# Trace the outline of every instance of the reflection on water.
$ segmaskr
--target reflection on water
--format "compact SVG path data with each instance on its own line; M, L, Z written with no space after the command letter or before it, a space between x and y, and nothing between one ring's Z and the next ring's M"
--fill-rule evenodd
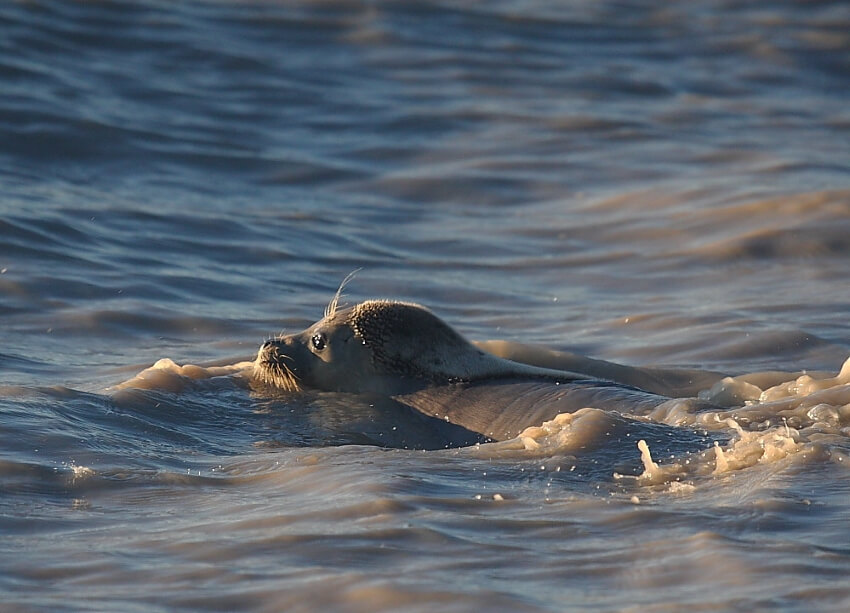
M847 111L850 16L842 3L736 5L709 0L679 6L513 2L452 6L436 2L85 4L48 1L0 5L0 456L3 606L27 610L481 610L760 608L846 610L849 396L846 274L850 229L850 116ZM590 406L532 426L510 440L450 449L404 450L416 420L379 441L386 409L334 395L265 399L249 386L249 362L263 339L313 323L346 274L359 267L348 301L385 296L424 303L470 338L509 341L485 346L533 361L602 359L640 367L677 368L675 380L632 367L618 373L720 406L707 412L673 401L646 415L618 414Z

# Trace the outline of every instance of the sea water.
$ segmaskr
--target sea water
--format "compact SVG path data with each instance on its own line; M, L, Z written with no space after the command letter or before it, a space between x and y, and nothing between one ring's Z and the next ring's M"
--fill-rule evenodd
M845 3L389 2L149 2L8 2L0 7L0 609L12 611L281 611L846 610L850 605L850 332L850 11ZM263 339L301 329L319 318L344 276L357 269L345 299L392 298L422 302L471 340L500 339L639 366L693 368L716 374L716 383L696 392L719 409L697 414L674 405L645 417L645 432L621 429L621 417L591 406L528 429L516 439L459 449L409 450L326 436L329 420L346 417L343 399L268 404L250 388L250 361ZM702 433L705 445L664 453L649 435L653 428Z

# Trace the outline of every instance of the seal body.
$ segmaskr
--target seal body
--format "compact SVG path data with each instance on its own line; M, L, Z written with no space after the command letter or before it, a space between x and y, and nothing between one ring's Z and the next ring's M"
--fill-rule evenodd
M514 437L527 427L539 425L561 413L570 413L589 406L643 416L670 399L619 383L596 379L581 373L530 365L495 356L474 345L429 310L417 304L373 299L344 309L330 308L325 317L300 333L269 340L260 347L254 366L255 379L289 393L313 390L360 395L369 399L369 406L390 407L382 418L391 424L393 411L408 410L426 418L455 426L470 434L468 441L502 440Z

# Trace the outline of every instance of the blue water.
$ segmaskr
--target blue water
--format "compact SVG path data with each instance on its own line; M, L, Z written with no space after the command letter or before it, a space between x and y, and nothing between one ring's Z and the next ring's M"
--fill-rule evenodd
M843 610L850 607L847 466L850 450L850 378L809 386L803 370L820 382L836 374L850 355L850 289L850 9L844 2L732 3L710 0L680 4L596 2L223 2L3 3L0 19L0 609L29 611L322 610L371 611L494 610ZM613 477L613 466L644 466L631 442L591 453L566 444L417 451L340 443L327 423L348 406L338 397L321 404L263 405L241 376L183 372L118 389L163 357L181 364L237 364L273 334L298 331L318 319L344 277L357 268L346 299L393 298L422 302L468 337L528 343L637 366L659 365L743 376L764 392L780 381L799 381L792 389L738 401L704 390L728 408L708 429L726 444L726 469L712 452L692 459L679 476ZM683 425L671 414L655 417L669 429ZM653 455L661 466L686 460Z

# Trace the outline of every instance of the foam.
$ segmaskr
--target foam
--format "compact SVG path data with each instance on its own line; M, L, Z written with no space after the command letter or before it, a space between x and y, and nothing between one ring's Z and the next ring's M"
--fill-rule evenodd
M717 403L736 401L738 405L726 409L706 410L693 403L675 400L663 404L649 416L652 421L678 427L699 427L724 436L728 441L724 444L716 442L712 448L662 459L654 458L652 450L646 440L637 441L636 451L644 472L636 476L614 473L612 477L618 482L638 487L661 486L671 493L687 493L705 480L723 478L735 473L764 466L826 461L850 467L850 455L846 451L850 434L850 359L847 359L836 376L786 373L783 381L763 389L754 384L755 380L774 381L783 378L772 372L769 377L759 377L759 373L726 378L701 394L701 398ZM533 457L564 453L580 453L598 443L601 430L588 428L592 419L609 429L616 426L616 418L601 410L589 407L570 415L560 415L538 427L527 428L515 439L496 444L501 449L521 449Z
M181 392L192 387L195 381L224 377L249 378L254 365L253 361L244 361L228 365L202 366L191 364L180 365L167 357L159 360L150 367L143 370L130 379L111 387L109 391L116 391L128 389L136 389L157 390L175 393Z

